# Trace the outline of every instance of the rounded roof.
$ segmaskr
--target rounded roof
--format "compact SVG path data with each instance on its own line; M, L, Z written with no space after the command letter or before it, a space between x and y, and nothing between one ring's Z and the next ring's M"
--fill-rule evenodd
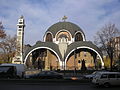
M59 31L63 29L67 30L71 33L72 37L73 37L76 32L79 31L84 34L84 33L81 28L77 25L73 23L64 21L65 22L59 22L54 24L50 27L48 29L46 32L48 32L48 31L52 33L55 38L56 33Z
M103 55L100 49L95 45L91 42L89 41L78 41L80 42L75 42L70 44L67 49L66 55L67 57L68 53L74 49L76 49L78 47L88 47L93 49L98 52L101 57L103 56Z
M40 47L44 48L43 47L47 49L48 48L52 49L53 50L57 53L60 58L62 57L57 44L50 42L45 42L37 41L35 45L31 47L25 52L24 59L25 59L29 52L36 48Z
M80 46L80 48L83 48L87 49L92 48L89 50L93 50L92 49L96 51L97 51L98 54L102 57L103 56L102 53L98 47L91 42L89 41L80 41L72 43L70 45L69 44L65 54L65 56L66 58L68 54L73 50L77 48L78 50ZM62 56L59 50L59 48L57 44L50 42L43 42L39 41L37 42L36 43L36 44L28 49L25 53L24 58L24 60L29 53L30 52L35 49L35 51L37 47L37 49L42 48L47 48L45 49L49 48L56 52L56 53L62 61ZM85 48L88 47L90 48Z

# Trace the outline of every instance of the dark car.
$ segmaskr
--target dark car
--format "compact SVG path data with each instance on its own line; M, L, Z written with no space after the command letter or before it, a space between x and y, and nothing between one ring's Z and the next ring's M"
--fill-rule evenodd
M16 68L13 66L0 66L0 78L15 78L16 76Z
M43 71L39 73L31 76L29 77L31 78L44 79L62 79L63 77L64 76L56 72L52 71Z

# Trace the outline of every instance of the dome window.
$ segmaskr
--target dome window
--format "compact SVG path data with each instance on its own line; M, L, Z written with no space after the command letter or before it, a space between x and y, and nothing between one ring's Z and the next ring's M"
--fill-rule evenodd
M51 33L47 33L46 38L46 42L53 42Z
M75 41L83 41L83 38L80 32L78 32L75 36Z
M67 41L70 41L71 39L70 34L68 32L64 31L60 32L57 34L56 41L58 41L58 39L63 37L67 39Z

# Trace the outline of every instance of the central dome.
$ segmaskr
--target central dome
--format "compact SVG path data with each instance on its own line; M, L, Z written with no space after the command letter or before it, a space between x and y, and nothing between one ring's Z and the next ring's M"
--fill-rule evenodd
M58 31L59 31L64 29L69 31L71 34L73 38L74 36L74 34L78 31L79 31L84 34L84 33L80 27L73 23L69 22L59 22L55 24L54 24L50 27L48 28L47 32L51 32L53 35L54 38L56 34Z

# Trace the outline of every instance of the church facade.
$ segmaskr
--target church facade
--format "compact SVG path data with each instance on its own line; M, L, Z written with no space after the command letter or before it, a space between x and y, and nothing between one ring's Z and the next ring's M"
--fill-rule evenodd
M47 70L55 70L59 69L61 70L65 69L68 70L72 70L77 69L75 70L80 70L82 66L82 62L84 61L87 69L91 69L100 68L104 67L103 57L101 52L99 48L90 41L87 41L85 35L85 34L81 28L77 25L71 22L68 22L64 20L65 21L58 22L48 28L45 33L43 39L43 41L37 41L35 45L31 46L25 51L23 57L19 60L23 63L29 68L35 68ZM22 34L21 36L24 37L23 33L24 33L24 29ZM23 41L19 41L22 43L23 43ZM23 18L22 18L23 20L25 19ZM22 51L21 49L20 53ZM19 38L18 35L17 37Z

